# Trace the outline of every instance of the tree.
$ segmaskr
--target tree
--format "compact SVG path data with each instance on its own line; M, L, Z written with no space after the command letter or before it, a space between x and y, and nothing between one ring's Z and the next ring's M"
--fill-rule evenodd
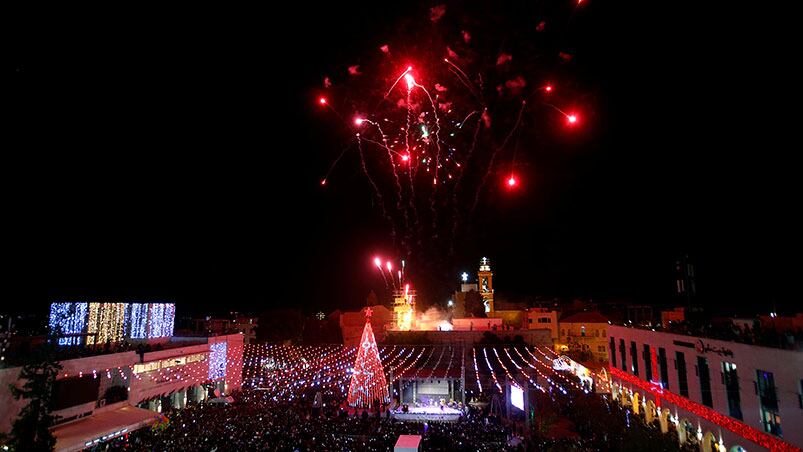
M479 292L473 289L466 293L465 298L465 310L466 314L472 317L486 317L485 306L482 297Z
M389 401L389 391L370 322L371 308L366 308L366 322L358 350L350 383L348 395L348 405L364 408L378 407L376 400L381 405Z
M19 380L26 381L20 389L14 384L9 385L12 394L17 400L22 399L29 400L28 404L22 408L12 427L10 443L15 450L24 451L50 451L55 448L56 440L48 428L53 425L57 417L51 414L53 401L53 387L58 373L62 367L55 359L55 351L52 345L44 345L33 351L28 362L21 370Z

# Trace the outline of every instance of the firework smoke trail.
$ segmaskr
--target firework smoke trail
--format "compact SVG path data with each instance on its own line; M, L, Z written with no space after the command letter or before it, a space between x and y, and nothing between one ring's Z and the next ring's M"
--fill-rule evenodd
M435 185L435 188L433 192L437 192L437 182L439 170L440 146L440 140L439 136L440 130L440 122L439 117L437 111L437 107L429 92L427 91L425 87L413 81L414 85L424 91L428 98L430 102L433 109L433 114L435 118L436 123L435 134L436 155L435 176L433 180L433 185Z
M472 143L466 155L466 157L458 172L457 180L456 180L452 195L453 213L452 238L450 248L450 255L454 255L454 245L457 238L457 233L459 225L458 197L458 191L462 181L465 170L464 166L468 166L471 158L478 142L479 132L481 128L482 118L481 114L478 118L473 137ZM459 126L461 129L468 117L480 111L472 111Z
M386 265L387 266L388 274L390 280L392 284L392 288L395 290L396 290L396 286L394 276L393 278L392 267L390 261L388 261Z
M355 143L355 141L351 141L340 153L330 166L320 184L325 186L331 173L339 161L343 156Z
M377 106L378 107L381 103L385 101L392 91L402 78L412 70L412 66L408 66L408 67L395 81L391 86Z
M474 202L469 213L469 217L473 216L481 193L493 168L498 153L505 147L515 131L517 130L521 122L523 112L526 106L526 102L522 100L522 104L515 123L501 145L495 149L491 156L486 173L483 177L481 182L478 186L475 196Z
M379 270L385 285L386 290L388 288L389 288L388 282L383 270L382 269L381 265L377 267Z
M362 142L360 134L356 134L357 143L361 165L363 171L370 184L373 188L384 217L391 224L391 236L394 246L396 242L396 234L395 225L392 219L388 214L385 206L383 198L375 182L368 172L362 148Z
M341 114L327 101L328 102L325 102L324 106L335 114L346 127L349 127L349 124Z
M440 121L437 112L437 106L426 88L416 82L411 77L407 80L411 80L413 85L421 89L427 96L433 109L433 114L435 118L436 126L434 134L435 136L436 154L435 165L435 175L433 179L433 191L431 192L430 203L430 209L432 213L432 223L433 233L437 235L437 210L435 206L437 196L439 167L440 167L440 139L439 135L440 131Z
M449 69L461 82L471 93L474 97L484 105L484 102L479 94L475 89L470 79L461 68L447 59L445 57L443 61L452 67ZM451 68L455 68L453 70ZM453 71L455 70L458 72Z
M408 169L408 174L410 191L410 195L408 199L409 206L413 212L418 245L420 246L422 242L421 237L421 230L417 208L415 204L415 194L413 173L415 168L417 168L417 158L412 155L409 144L412 112L411 100L412 86L408 85L406 104L407 110L405 136L405 144L406 154L409 156L410 162ZM410 232L410 238L412 241L412 232Z
M475 114L477 114L481 112L478 110L474 110L465 117L458 127L460 129L462 129L462 127L469 118Z
M393 166L394 176L396 178L397 186L397 209L403 213L405 227L405 231L409 229L409 223L408 214L406 208L402 208L402 201L403 195L401 191L401 185L395 170L395 166ZM393 165L392 158L393 154L400 155L398 152L394 151L387 145L387 140L384 144L361 136L361 140L374 144L380 148L384 148L388 153L389 158L391 161L391 165ZM409 238L406 235L401 237L401 243L407 250L409 247L406 242Z
M388 145L387 138L379 123L365 119L365 121L375 126L381 134L384 147L387 151L388 159L392 169L395 183L397 200L396 204L397 210L404 211L405 227L408 227L407 211L401 208L402 194L402 190L394 159L393 158L392 151Z

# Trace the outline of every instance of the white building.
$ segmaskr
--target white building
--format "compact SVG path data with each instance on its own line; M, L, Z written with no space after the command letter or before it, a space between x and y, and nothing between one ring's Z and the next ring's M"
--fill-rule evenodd
M645 416L648 422L659 421L662 430L676 429L680 442L691 441L699 444L702 451L719 451L794 450L803 446L803 352L779 349L718 340L611 325L608 330L613 398L633 409L634 413Z

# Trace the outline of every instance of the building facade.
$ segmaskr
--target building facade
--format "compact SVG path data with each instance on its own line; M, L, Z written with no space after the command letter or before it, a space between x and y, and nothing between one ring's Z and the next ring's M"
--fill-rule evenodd
M170 342L161 344L150 351L128 351L58 361L62 367L54 385L54 414L60 418L52 429L57 439L57 450L78 450L100 442L100 438L110 439L117 432L121 434L154 421L158 412L169 405L174 408L182 408L188 404L229 393L241 387L242 378L243 334L205 338L171 338ZM27 401L14 399L8 385L20 386L25 383L19 380L21 367L0 368L0 432L9 432L16 417ZM108 419L103 422L97 421L98 415Z
M558 317L559 313L557 311L546 308L528 308L525 313L525 323L523 327L525 329L549 329L553 342L553 346L557 342L559 338Z
M607 318L595 311L577 313L560 319L559 324L560 331L558 341L555 346L556 352L567 352L575 356L575 360L603 364L608 362L608 349L607 330L609 326Z
M628 327L611 325L608 329L608 343L611 351L609 364L615 399L631 407L635 413L646 416L648 421L656 420L664 432L675 428L680 442L690 441L700 445L701 451L784 450L803 447L803 355L799 352Z

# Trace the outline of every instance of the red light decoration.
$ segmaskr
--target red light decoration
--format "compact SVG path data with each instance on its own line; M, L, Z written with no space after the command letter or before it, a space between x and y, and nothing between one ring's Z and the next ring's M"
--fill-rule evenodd
M511 175L507 180L507 185L512 188L512 187L516 186L518 182L514 175Z
M576 124L578 120L578 118L576 114L570 114L566 116L567 120L570 125Z
M554 88L550 85L548 85L544 88L547 93L551 93L553 89Z
M357 126L360 126L364 121L364 119L358 117L357 119L356 117L354 121Z
M370 323L371 309L366 308L366 322L361 339L351 378L347 400L349 405L354 407L369 408L375 407L377 403L382 404L389 402L389 390Z
M410 158L410 156L406 154L404 154L401 156L401 160L404 162L408 162Z
M327 103L327 99L323 97L320 97L319 99L319 103L322 105L326 105Z
M722 414L712 409L662 388L658 385L642 380L619 369L609 367L609 371L612 376L627 382L645 391L652 393L656 399L663 399L719 426L733 432L742 437L772 451L799 451L800 449L753 427Z

